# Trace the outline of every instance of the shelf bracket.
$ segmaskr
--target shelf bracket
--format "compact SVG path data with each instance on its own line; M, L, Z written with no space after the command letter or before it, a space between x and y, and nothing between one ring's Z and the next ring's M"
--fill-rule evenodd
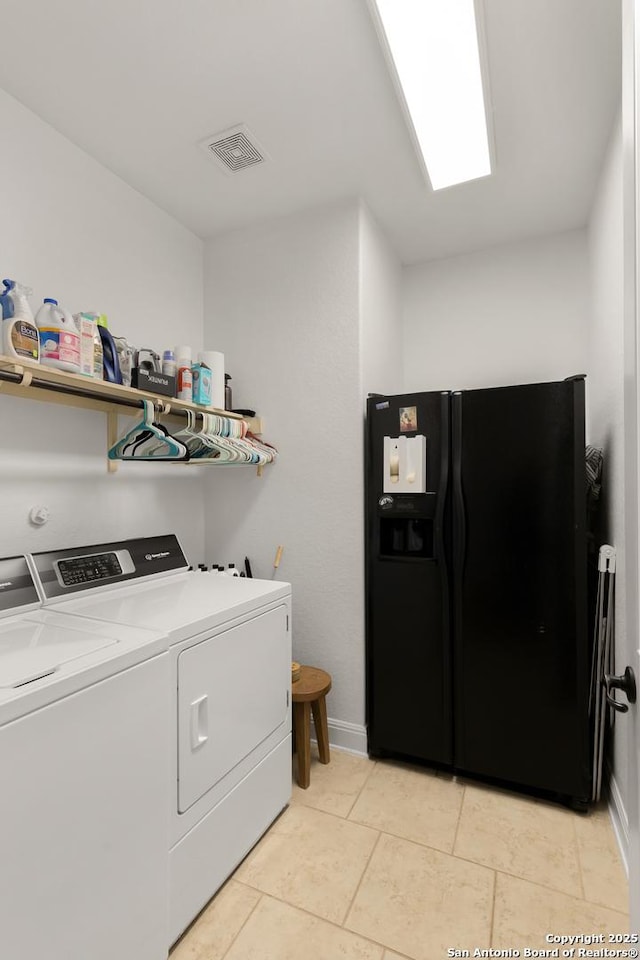
M19 385L23 387L30 387L33 377L33 371L27 367L17 364L13 364L11 367L12 371L20 377Z
M110 407L106 413L107 425L107 449L111 449L115 444L118 438L118 413L116 408ZM117 461L107 459L107 473L117 473L118 465Z

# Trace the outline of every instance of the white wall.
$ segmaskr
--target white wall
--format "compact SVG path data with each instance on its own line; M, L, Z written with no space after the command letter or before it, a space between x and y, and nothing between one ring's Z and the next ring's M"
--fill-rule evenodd
M7 95L0 91L0 124L4 132L0 154L0 267L3 277L13 277L33 287L33 306L45 296L58 298L72 312L95 309L108 314L112 332L127 336L133 344L161 350L178 342L200 346L202 335L202 242ZM106 426L102 414L4 397L0 386L2 437L0 444L0 551L1 555L138 535L176 531L194 560L201 560L204 548L201 478L187 468L143 464L123 465L117 474L106 475ZM53 516L44 528L31 527L26 516L32 504L47 504Z
M624 337L623 314L623 213L621 124L618 118L609 143L590 217L588 233L591 274L591 295L592 305L589 334L589 357L588 364L590 441L604 450L600 540L615 545L617 550L615 622L617 672L622 672L627 662L625 618L625 527L624 504ZM613 774L624 808L628 809L627 737L628 725L622 717L615 725Z
M585 231L575 231L538 240L515 243L449 259L407 267L404 272L403 316L405 391L472 388L559 379L586 371L586 334L589 311L588 259Z
M270 577L277 544L285 545L278 578L293 583L293 645L295 659L328 669L335 681L328 702L329 716L361 728L364 718L362 395L359 371L359 206L350 202L232 233L207 244L205 256L205 337L208 347L224 351L227 370L233 375L233 406L255 409L265 417L265 438L277 445L282 458L259 479L253 470L210 471L206 478L207 555L210 562L240 562L249 554L256 576Z
M370 392L393 394L403 391L403 358L401 321L402 271L398 257L368 209L362 204L360 214L360 232L359 236L360 258L359 272L360 294L360 355L363 398Z

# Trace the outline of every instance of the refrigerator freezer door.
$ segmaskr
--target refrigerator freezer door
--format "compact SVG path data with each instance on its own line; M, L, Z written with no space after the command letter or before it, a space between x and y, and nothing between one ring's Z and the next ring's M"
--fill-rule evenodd
M455 762L458 769L579 798L588 797L590 781L587 714L589 651L586 586L586 493L584 451L584 380L462 392L452 397L452 497L454 520L454 636Z
M367 461L367 706L369 749L373 754L395 753L445 764L451 763L451 718L448 572L445 556L445 513L449 452L449 395L436 392L371 399L368 406ZM391 453L389 439L394 437L420 455L421 476L416 468L417 491L402 482L403 458L399 457L397 482L388 493Z

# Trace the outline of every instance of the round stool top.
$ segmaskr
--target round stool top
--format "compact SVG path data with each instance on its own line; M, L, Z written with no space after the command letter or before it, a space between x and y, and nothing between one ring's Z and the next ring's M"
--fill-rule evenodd
M321 669L309 666L301 665L300 679L292 684L292 698L293 702L299 702L312 701L327 694L331 690L332 679L330 675Z

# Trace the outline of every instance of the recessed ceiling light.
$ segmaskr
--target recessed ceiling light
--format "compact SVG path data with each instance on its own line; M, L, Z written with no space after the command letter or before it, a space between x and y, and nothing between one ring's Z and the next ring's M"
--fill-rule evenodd
M386 42L416 137L434 190L486 176L492 173L488 138L474 0L371 0L378 25Z

